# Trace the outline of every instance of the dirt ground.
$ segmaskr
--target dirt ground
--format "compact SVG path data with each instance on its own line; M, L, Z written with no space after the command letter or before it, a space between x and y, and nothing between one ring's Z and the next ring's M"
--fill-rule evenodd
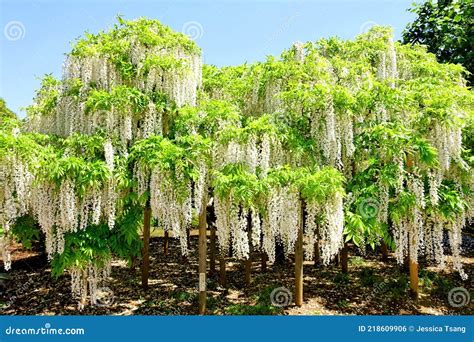
M470 279L463 281L455 271L441 271L420 261L420 298L416 301L410 297L407 273L392 257L383 262L379 253L371 252L362 257L357 250L351 249L349 259L349 274L343 274L335 262L328 266L315 266L313 262L305 262L304 273L304 306L296 307L291 299L294 288L294 271L291 258L281 265L269 265L265 272L261 272L261 262L258 255L253 255L251 286L245 287L243 263L229 258L227 264L227 284L225 288L218 284L218 262L216 274L208 276L208 313L214 315L256 314L261 315L283 314L294 315L415 315L423 314L444 315L468 315L474 313L472 300L457 308L448 302L448 294L453 288L462 287L472 292L468 295L473 296L474 252L470 245L463 254L464 268ZM168 255L163 255L163 237L152 237L150 249L151 259L149 289L145 292L140 285L140 272L138 268L132 269L124 261L114 260L112 267L112 275L102 290L99 305L85 307L82 311L78 311L77 302L70 294L70 276L64 275L57 279L51 277L49 266L44 255L19 249L13 255L13 265L0 298L0 314L15 315L188 315L198 314L197 236L191 236L191 252L187 261L183 261L178 244L174 239L170 239L170 251ZM472 243L472 237L468 236L468 243Z

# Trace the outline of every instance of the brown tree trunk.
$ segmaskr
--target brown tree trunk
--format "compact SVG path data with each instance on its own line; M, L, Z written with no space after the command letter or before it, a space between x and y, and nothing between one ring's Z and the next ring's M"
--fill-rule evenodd
M225 257L222 255L220 255L219 258L219 282L221 286L226 287L227 285L226 268L226 264Z
M302 306L303 302L303 244L304 208L304 204L301 199L301 209L300 218L297 229L298 229L297 238L295 245L295 304L300 307Z
M207 224L206 220L207 202L207 194L204 194L202 199L201 210L199 217L199 314L203 315L206 311L206 303L207 299L206 286L206 265L207 243Z
M261 270L262 272L266 272L267 270L267 256L265 252L261 252Z
M411 291L413 298L417 299L419 294L418 284L419 280L418 277L418 264L410 259L409 271L410 275L410 285Z
M275 259L274 264L280 265L284 265L285 263L285 256L283 243L281 241L277 240L275 244Z
M320 253L319 244L317 240L314 245L314 267L319 267L321 264Z
M418 287L419 280L418 277L418 263L413 261L410 254L410 246L412 242L413 237L409 233L408 255L407 260L408 258L408 265L410 281L410 289L411 294L414 299L418 299L419 290Z
M216 272L216 228L211 222L210 227L210 267L209 274L213 276Z
M341 268L343 273L347 274L348 272L348 248L347 243L344 243L344 246L342 250L341 251Z
M142 260L142 274L141 276L142 286L145 291L148 287L149 271L149 249L150 233L151 211L150 207L146 207L144 211L144 218L143 237Z
M169 233L170 232L166 231L164 233L164 255L168 255L169 251Z
M383 241L381 243L381 247L382 261L387 261L388 259L388 255L389 253L387 244Z

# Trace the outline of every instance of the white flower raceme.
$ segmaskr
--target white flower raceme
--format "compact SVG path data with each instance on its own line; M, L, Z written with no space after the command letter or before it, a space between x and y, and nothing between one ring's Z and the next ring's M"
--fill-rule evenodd
M150 206L153 218L158 219L165 231L172 231L173 235L179 238L181 246L181 251L184 256L188 253L187 238L187 230L191 224L192 214L191 183L188 187L184 196L177 192L177 188L171 180L170 176L166 171L162 171L157 167L152 171L150 181ZM205 188L203 187L199 196L200 199Z
M321 259L324 264L329 264L329 263L333 256L337 254L341 248L343 244L344 215L342 195L337 192L330 202L325 205L325 222L320 228L319 235L320 237L319 242L319 246L321 249Z
M110 276L111 270L111 263L109 259L105 266L106 267L99 267L91 263L86 267L83 268L75 267L69 270L71 277L71 288L73 296L79 299L79 309L82 309L85 305L87 301L87 297L89 296L90 304L93 305L97 304L97 295L100 284L106 280Z
M3 229L3 233L0 239L0 252L4 261L4 267L8 270L11 266L11 258L9 250L10 240L9 234L10 226L20 217L26 214L29 208L29 203L31 195L30 189L33 182L33 175L31 174L27 164L13 154L0 158L0 225Z
M104 144L104 152L106 164L111 171L114 169L114 148L110 140L106 140L106 141Z
M265 219L263 233L263 247L269 258L273 263L275 254L274 247L274 240L277 239L283 243L285 254L293 251L295 242L297 237L297 230L299 219L299 197L297 192L289 187L274 188L269 197L267 204L267 216Z

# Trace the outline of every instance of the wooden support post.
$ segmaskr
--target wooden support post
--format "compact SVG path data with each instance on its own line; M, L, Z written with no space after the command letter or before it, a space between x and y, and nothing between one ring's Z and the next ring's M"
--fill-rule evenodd
M169 231L165 231L164 234L164 255L168 255L169 251Z
M413 261L410 254L410 247L417 242L415 242L418 237L411 234L409 234L408 239L408 261L410 280L410 287L412 295L417 300L419 291L418 290L418 281L419 283L418 274L418 263ZM408 172L412 170L414 162L413 163L413 158L411 155L407 155L406 163Z
M419 290L418 287L419 282L418 273L418 263L413 261L410 255L410 253L408 253L409 274L410 280L410 286L411 294L414 299L418 299ZM410 233L409 236L409 240L408 251L410 250L411 240L415 237L412 237Z
M344 246L342 250L341 251L341 267L342 273L348 274L348 248L347 243L344 243Z
M206 311L206 303L207 299L206 288L206 268L207 246L207 224L206 220L207 202L207 194L204 193L201 206L201 211L199 215L199 314L203 315Z
M148 287L149 269L150 260L149 262L149 249L150 233L151 213L151 209L147 206L144 211L144 216L143 237L142 260L142 266L141 268L142 274L141 276L142 286L145 291Z
M216 272L216 229L215 225L211 223L210 226L210 267L209 274L213 276Z
M303 302L303 243L304 209L304 204L302 200L300 200L301 204L300 212L300 218L297 229L298 229L297 238L295 245L295 304L300 307L302 306Z
M219 282L221 286L226 287L227 285L226 269L226 265L225 256L221 255L220 254L219 259Z

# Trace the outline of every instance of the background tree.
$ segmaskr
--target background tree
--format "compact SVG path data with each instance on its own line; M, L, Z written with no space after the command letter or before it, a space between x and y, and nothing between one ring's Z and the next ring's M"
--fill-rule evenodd
M416 4L410 11L417 16L413 23L409 24L403 34L403 42L407 44L410 43L419 43L427 46L429 52L434 53L440 62L447 62L451 63L462 64L470 74L466 77L472 86L474 79L474 3L470 0L429 0L421 4Z

